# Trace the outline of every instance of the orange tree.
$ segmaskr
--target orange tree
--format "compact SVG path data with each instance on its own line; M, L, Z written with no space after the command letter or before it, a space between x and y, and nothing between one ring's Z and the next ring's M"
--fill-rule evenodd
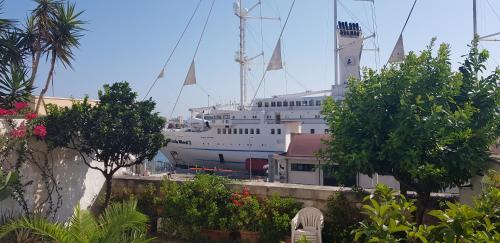
M104 208L108 205L111 193L112 177L119 169L143 163L147 160L152 160L160 148L166 144L166 140L161 132L165 122L154 109L156 104L153 100L136 101L137 93L133 92L126 81L104 86L104 89L98 92L99 102L95 106L91 106L86 99L81 103L75 103L70 107L65 108L49 107L49 114L45 119L47 126L47 141L51 147L64 147L76 150L86 165L101 172L106 180Z
M379 72L367 69L361 80L350 80L349 90L343 102L334 102L330 100L325 104L323 112L329 125L333 137L322 155L331 163L339 164L336 174L339 178L357 172L371 175L375 173L394 176L399 182L403 191L409 190L417 192L417 223L421 223L432 192L464 184L473 176L483 171L490 154L489 148L499 135L499 120L500 94L498 88L500 73L499 68L486 77L482 75L488 55L487 51L478 51L477 40L473 42L470 52L457 72L451 69L449 45L442 44L433 56L433 40L427 49L419 54L410 53L402 63L385 67Z

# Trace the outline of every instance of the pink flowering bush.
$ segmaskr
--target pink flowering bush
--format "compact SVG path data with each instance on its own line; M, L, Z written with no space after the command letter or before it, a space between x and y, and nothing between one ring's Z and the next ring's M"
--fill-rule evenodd
M0 107L0 119L5 119L9 122L9 126L6 133L10 135L8 137L15 139L22 139L33 134L36 138L41 139L45 138L46 134L46 127L42 124L40 120L37 120L37 114L31 111L27 102L16 102L12 106L13 108L5 108ZM27 121L23 121L17 125L13 120L15 118L20 118L23 117Z

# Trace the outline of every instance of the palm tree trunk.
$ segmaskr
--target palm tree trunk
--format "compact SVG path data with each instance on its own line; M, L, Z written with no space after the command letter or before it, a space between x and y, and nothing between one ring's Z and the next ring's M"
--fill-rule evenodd
M37 103L35 112L38 114L40 106L42 102L43 98L49 87L49 85L52 79L55 66L56 57L55 52L52 53L51 62L51 66L45 85L40 94L38 98L38 102Z
M33 57L32 63L32 67L30 81L30 85L33 86L35 81L36 76L38 68L39 62L41 55L41 51L36 50L35 55Z

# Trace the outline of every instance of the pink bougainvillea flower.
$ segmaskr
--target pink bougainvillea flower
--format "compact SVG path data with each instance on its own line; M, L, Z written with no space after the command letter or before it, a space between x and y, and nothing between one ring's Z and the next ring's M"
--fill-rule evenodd
M33 120L33 119L37 118L37 114L33 112L29 112L25 114L25 119L29 120Z
M33 134L38 137L43 138L45 137L47 133L46 131L46 127L42 125L38 125L34 127Z
M244 197L246 197L250 196L250 193L247 187L243 187L242 193Z
M28 103L26 102L16 102L14 106L15 106L15 110L19 111L20 110L24 109L24 108L28 107Z
M0 108L0 115L7 116L15 115L17 113L16 110L10 109L4 109Z
M14 129L10 132L10 136L13 138L23 138L26 134L26 128L24 124L25 123L21 123L18 127Z

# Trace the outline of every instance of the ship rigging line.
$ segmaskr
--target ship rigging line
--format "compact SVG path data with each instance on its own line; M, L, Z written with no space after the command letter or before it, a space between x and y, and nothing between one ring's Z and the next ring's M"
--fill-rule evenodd
M200 44L204 35L208 22L211 16L215 0L212 0L211 6L210 7L209 12L206 19L205 20L202 31L198 40L198 41L192 60L194 61L195 58L199 49ZM180 90L175 103L174 104L170 117L172 117L181 94L185 85L184 82ZM205 90L198 85L204 92L208 94Z
M167 59L162 68L162 72L164 72L164 70L170 61L177 48L185 34L199 8L200 4L201 4L202 0L199 0L199 1L196 6L185 27L182 32L175 45L169 55ZM159 74L155 79L150 87L147 92L143 99L144 100L145 100L157 82L161 77Z
M402 35L412 14L416 4L418 0L414 0L414 2L410 11L407 17L404 25L400 33L400 35L398 35L398 38Z
M410 18L412 14L416 4L418 0L414 0L414 2L410 11L409 15L408 15L404 25L401 31L402 32L400 34L401 36L404 31Z
M281 30L278 40L280 40L283 34L288 22L290 16L296 1L297 0L294 0L291 5L289 11L285 20L285 22ZM252 104L256 97L264 79L265 79L265 75L267 74L268 70L266 70L263 74L258 86L255 92L250 104Z

